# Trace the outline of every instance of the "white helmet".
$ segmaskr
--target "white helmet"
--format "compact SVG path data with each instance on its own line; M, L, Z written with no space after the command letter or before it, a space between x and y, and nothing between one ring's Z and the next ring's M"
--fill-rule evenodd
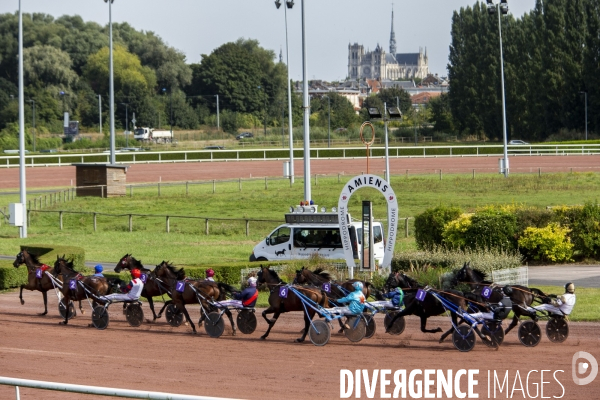
M363 286L362 282L358 281L357 281L353 283L353 287L357 290L361 290L361 291L363 290Z
M249 277L247 281L248 285L252 287L256 287L257 283L257 278L255 277Z

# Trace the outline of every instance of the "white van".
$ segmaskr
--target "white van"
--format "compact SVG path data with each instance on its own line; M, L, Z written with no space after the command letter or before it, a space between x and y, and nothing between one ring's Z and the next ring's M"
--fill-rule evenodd
M263 240L255 246L250 257L250 262L259 261L302 259L308 259L315 254L327 259L345 259L344 252L342 245L337 213L317 212L317 206L305 206L294 209L292 213L286 214L286 223L279 226ZM348 214L349 222L349 231L355 260L360 259L362 252L362 222L352 220ZM384 253L384 244L383 227L380 222L373 222L374 259L379 264L383 263Z

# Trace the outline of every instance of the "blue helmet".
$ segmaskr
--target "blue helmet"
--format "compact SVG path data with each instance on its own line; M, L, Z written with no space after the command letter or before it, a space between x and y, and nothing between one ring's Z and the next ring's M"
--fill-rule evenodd
M358 281L356 282L354 282L352 286L356 289L354 290L361 290L361 291L363 290L363 286L362 282Z
M95 273L102 273L103 269L102 265L99 264L94 267Z
M396 290L395 291L402 294L403 292L402 288L398 287L394 289Z

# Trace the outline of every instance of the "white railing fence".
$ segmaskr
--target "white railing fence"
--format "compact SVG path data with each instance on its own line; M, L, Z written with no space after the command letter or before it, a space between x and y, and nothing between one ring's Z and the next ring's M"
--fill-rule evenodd
M497 284L504 285L517 285L528 286L528 269L527 265L522 267L492 271L492 281Z
M24 387L47 390L99 395L115 397L144 399L165 400L234 400L218 397L198 396L190 395L176 394L161 392L143 391L93 386L80 385L52 382L33 380L5 377L0 377L0 384L10 386L16 386L16 399L20 400L19 387Z

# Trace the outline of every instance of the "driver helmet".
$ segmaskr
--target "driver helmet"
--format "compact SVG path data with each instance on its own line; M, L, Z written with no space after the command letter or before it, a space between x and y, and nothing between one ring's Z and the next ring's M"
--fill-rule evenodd
M249 277L251 278L248 278L247 282L250 287L256 287L257 285L257 278L253 277Z
M397 292L401 294L403 293L402 289L400 287L396 287L395 290Z
M363 290L363 286L362 282L358 281L356 282L354 282L352 286L356 289L354 290L361 290L361 291Z
M101 273L102 273L103 269L102 265L99 264L94 267L94 270L96 274Z
M132 269L131 272L131 276L134 278L140 278L141 274L141 271L138 269Z
M510 297L512 295L513 291L512 287L508 286L504 286L502 289L502 290L504 294L505 295Z
M570 282L565 284L565 292L572 293L576 292L575 291L575 287L573 283Z
M215 275L215 271L213 269L210 269L206 270L206 277L209 278L214 276Z

